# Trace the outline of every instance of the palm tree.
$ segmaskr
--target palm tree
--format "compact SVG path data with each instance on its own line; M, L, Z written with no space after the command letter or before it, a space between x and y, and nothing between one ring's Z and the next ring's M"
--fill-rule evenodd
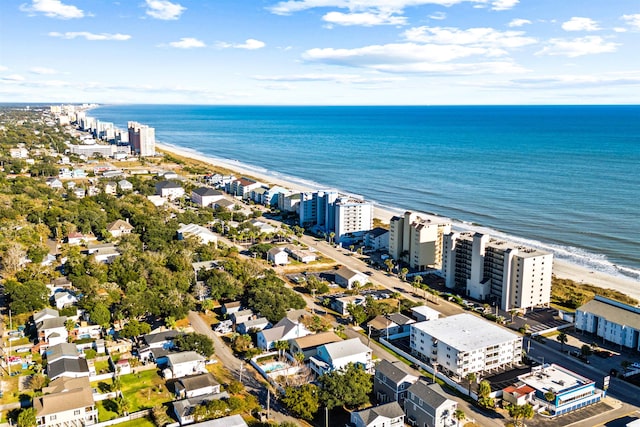
M303 365L302 364L304 361L305 357L304 353L300 352L298 352L294 354L294 358L299 365Z
M400 279L403 281L407 280L406 279L406 276L409 270L405 267L404 267L400 270L399 275Z
M561 347L561 352L563 352L564 343L565 345L568 341L568 337L566 333L562 332L560 332L556 338L560 343Z
M413 279L412 286L415 288L413 289L421 288L421 285L423 281L423 277L419 275L415 275Z
M471 393L471 384L477 380L477 378L476 373L472 372L471 372L466 375L466 378L468 382L468 394L470 397Z
M330 232L329 235L329 240L330 238L329 243L332 244L333 244L335 236L335 232Z
M289 347L289 343L286 341L278 341L274 343L274 346L278 351L279 356L281 359L284 353Z
M556 394L551 390L548 391L544 393L544 395L545 399L549 402L548 408L550 412L551 401L552 402L554 402L556 398Z
M394 264L392 259L390 258L386 258L388 259L384 260L384 263L387 268L387 271L390 273L394 267Z
M454 413L454 417L457 421L457 425L459 426L460 425L460 421L462 421L467 418L466 417L465 413L460 409L456 409L456 410Z

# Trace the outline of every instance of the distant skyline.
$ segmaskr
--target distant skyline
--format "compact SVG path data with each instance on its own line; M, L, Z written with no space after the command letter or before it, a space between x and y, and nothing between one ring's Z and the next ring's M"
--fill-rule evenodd
M639 104L640 100L640 1L622 0L340 0L223 0L207 1L185 0L3 0L0 4L0 102L66 102L257 105L451 105L522 104Z

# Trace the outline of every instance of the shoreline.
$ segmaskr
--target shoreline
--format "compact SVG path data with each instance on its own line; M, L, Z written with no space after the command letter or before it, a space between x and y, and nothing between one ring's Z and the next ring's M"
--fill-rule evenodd
M253 177L267 183L278 185L294 191L312 191L322 189L327 189L327 187L320 187L311 183L296 181L294 177L286 178L275 176L266 170L264 172L258 171L248 165L244 165L239 162L216 158L185 148L163 143L155 143L158 149L169 153L199 161L214 166L225 168L238 174ZM624 293L640 301L640 282L627 278L591 270L585 267L561 260L554 256L553 273L556 277L572 280L579 284L588 284L607 289L614 289ZM387 224L392 217L403 212L405 210L380 206L374 203L374 218L378 219ZM433 214L422 214L434 216Z

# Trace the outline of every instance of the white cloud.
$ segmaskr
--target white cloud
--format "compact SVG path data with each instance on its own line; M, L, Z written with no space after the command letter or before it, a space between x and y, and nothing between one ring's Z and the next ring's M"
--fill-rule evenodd
M496 0L492 2L492 10L499 11L507 10L511 9L516 6L519 2L519 0Z
M260 49L266 46L264 42L254 39L246 39L245 43L239 44L235 44L223 42L220 42L216 45L221 48L233 48L240 49L253 50Z
M39 13L43 13L45 16L53 18L66 19L81 18L85 16L85 12L74 5L63 4L60 0L33 0L31 5L24 4L20 6L20 10L32 14Z
M65 39L85 38L86 40L93 41L101 41L108 40L123 41L128 40L132 37L129 35L117 33L113 34L107 33L102 33L78 32L67 32L63 33L55 32L51 32L47 34L52 37L57 37Z
M611 42L606 42L601 36L587 36L582 38L568 39L553 38L549 40L547 46L535 54L539 55L566 56L572 58L586 55L595 54L615 52L619 44Z
M562 25L562 29L566 31L599 31L600 29L597 22L590 18L582 17L573 17L568 21L564 22Z
M145 13L155 19L166 20L177 20L186 9L187 8L177 3L173 3L169 1L165 0L146 0L147 9Z
M517 19L513 19L513 20L509 22L508 26L513 28L514 27L521 27L525 25L533 23L530 20L518 18Z
M0 77L0 79L4 81L15 82L21 82L25 80L25 79L22 75L16 74L13 74L9 75Z
M55 70L50 68L42 67L33 67L29 70L31 73L43 75L46 74L55 74L58 72Z
M485 7L490 6L494 11L512 9L520 0L365 0L286 0L279 2L273 6L268 8L272 13L280 15L288 15L305 10L317 8L324 8L347 9L352 13L357 12L385 12L391 14L402 14L405 8L410 7L415 7L423 5L438 5L447 7L463 3L471 3L478 7Z
M525 78L511 80L515 83L523 87L530 88L563 88L586 87L617 86L640 86L640 74L636 73L610 73L603 75L560 75L542 76L534 78Z
M624 21L630 26L637 30L640 30L640 14L633 14L629 15L624 15L620 18Z
M472 28L464 30L452 27L428 27L424 26L410 29L404 32L404 35L407 40L414 42L473 46L494 49L516 48L533 44L537 42L535 38L523 36L525 33L521 31L501 31L490 28Z
M178 41L168 43L170 47L185 49L206 47L204 42L195 38L185 37L187 38L182 38Z
M1 66L0 64L0 72L3 71L9 70L7 69L9 68L5 66Z
M446 13L439 11L440 12L436 12L428 16L430 19L437 20L442 20L446 19L447 16Z
M369 12L355 13L347 13L337 12L333 11L324 15L322 19L329 23L344 26L355 26L353 25L369 27L380 25L406 25L406 17L382 13L373 13Z
M318 74L310 73L308 74L280 75L269 76L259 75L252 77L256 80L263 81L288 82L321 82L352 83L357 84L364 83L383 83L401 81L407 80L402 77L365 77L354 74L328 74L320 73Z

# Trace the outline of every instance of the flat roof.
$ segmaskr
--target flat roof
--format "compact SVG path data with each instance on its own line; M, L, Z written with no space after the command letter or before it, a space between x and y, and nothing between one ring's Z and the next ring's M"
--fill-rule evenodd
M485 320L468 313L463 313L458 315L412 324L412 327L416 328L437 339L444 342L460 351L469 351L500 344L506 342L521 339L520 336Z
M551 390L557 394L566 392L573 388L593 383L593 381L556 364L551 364L538 368L534 368L532 372L518 377L525 384L539 391L546 392Z

